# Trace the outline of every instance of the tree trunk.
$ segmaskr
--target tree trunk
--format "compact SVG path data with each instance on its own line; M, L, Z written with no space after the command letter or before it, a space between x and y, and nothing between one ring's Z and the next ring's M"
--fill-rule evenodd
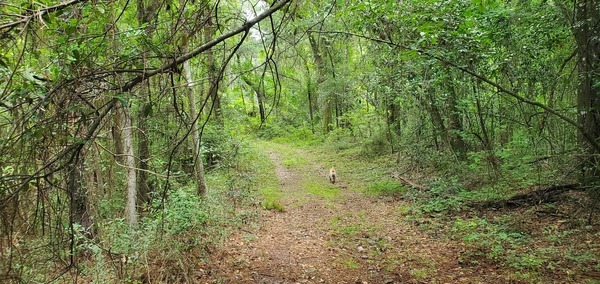
M440 143L438 143L438 137L442 136L441 137L442 143L443 143L449 140L447 135L447 131L443 119L436 102L434 98L433 90L431 90L427 87L425 91L428 101L425 101L425 107L428 111L430 115L433 127L433 131L436 147L437 150L441 150Z
M310 118L311 131L313 134L315 133L314 124L313 105L314 106L313 102L313 98L314 96L312 88L313 88L311 82L310 76L309 74L307 81L307 88L308 102L309 120Z
M246 76L242 76L242 80L256 93L257 103L258 105L261 122L261 124L265 122L266 118L266 114L264 104L265 93L264 88L262 88L254 83Z
M212 102L212 106L211 111L214 111L215 119L219 124L223 124L220 98L218 94L219 72L217 68L214 56L212 49L208 49L205 53L206 53L206 60L207 72L209 80L209 91L208 96ZM205 42L210 42L213 38L215 28L212 17L208 16L204 28L204 38Z
M138 140L138 156L139 160L138 167L140 170L137 174L137 209L141 212L144 205L150 203L150 195L153 190L149 182L149 176L148 171L149 169L150 149L148 137L148 119L152 112L152 104L150 98L150 89L149 82L145 81L139 88L140 96L143 100L140 111L138 113L138 127L136 132ZM155 28L151 23L155 17L155 14L159 4L156 0L150 0L144 3L144 0L137 0L137 19L140 27L144 27L147 38L151 39L153 35ZM147 56L147 52L142 53L144 69L148 68Z
M319 44L315 38L312 33L308 33L308 37L311 48L317 69L317 85L315 89L319 90L318 89L320 84L325 81L325 65L322 54L319 48ZM322 115L322 122L323 132L328 133L331 129L332 122L333 102L334 104L332 97L327 97L322 100L318 99L314 99L316 105L319 105L318 101L324 101L321 107Z
M139 159L138 166L139 169L137 181L138 189L137 197L138 201L138 209L141 213L144 205L150 204L150 195L153 190L149 180L149 175L147 171L149 168L150 151L149 142L147 134L148 130L147 121L152 109L151 102L148 101L142 105L142 109L138 115L138 155Z
M466 157L467 145L460 135L463 131L463 128L461 120L460 112L457 106L458 104L458 97L452 76L449 69L446 69L448 73L446 77L446 87L449 93L447 100L448 108L448 119L447 136L449 140L448 142L454 152L458 157L462 159Z
M332 114L333 102L332 98L326 98L323 106L322 113L322 125L324 133L327 133L332 130Z
M127 171L126 178L127 190L125 210L125 217L130 227L135 227L137 224L137 216L136 207L137 189L136 187L137 183L133 143L132 122L132 118L128 107L121 104L118 111L122 112L121 116L123 120L121 123L122 127L121 132L122 143L124 148L124 165Z
M123 116L123 112L118 109L114 109L114 124L111 130L114 143L114 148L115 158L116 162L120 164L124 164L125 159L124 158L124 147L122 143L123 141L122 136L122 132L123 126L122 124L124 120Z
M207 187L204 174L204 168L202 160L201 139L198 127L198 120L201 114L196 109L196 95L194 90L190 60L184 62L183 67L183 74L186 81L188 100L191 120L191 135L193 148L194 164L194 173L197 186L197 195L204 196L207 192ZM184 49L187 49L187 39Z
M87 191L83 183L82 175L83 157L81 150L77 155L74 160L67 168L67 191L70 197L70 201L71 223L81 225L84 230L87 237L93 238L92 225L88 209L88 200Z
M576 0L574 4L575 9L575 22L572 27L577 47L578 59L579 86L577 103L578 107L578 122L584 127L584 131L597 141L600 137L600 29L598 26L600 19L600 1L596 0ZM586 155L582 162L582 183L587 184L600 178L599 159L600 149L595 148L588 142L580 132L579 138L581 146Z

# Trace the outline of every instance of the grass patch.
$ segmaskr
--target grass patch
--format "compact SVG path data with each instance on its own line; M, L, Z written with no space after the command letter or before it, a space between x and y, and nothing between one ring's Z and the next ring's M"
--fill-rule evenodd
M358 263L355 259L351 258L343 262L343 265L351 269L356 269L360 268L360 265Z
M253 159L247 162L252 168L255 171L253 181L255 182L253 186L257 188L262 198L261 205L264 209L282 212L285 210L284 206L281 202L282 193L279 187L279 182L275 174L275 166L271 163L271 159L267 155L263 149L269 149L271 143L261 141L257 141L253 146Z
M260 192L263 198L263 200L261 203L263 208L267 210L272 210L280 212L286 211L285 210L284 206L280 203L280 201L282 194L280 190L276 188L268 187L260 189Z
M354 216L349 216L345 217L340 215L337 215L332 218L330 222L331 226L336 233L338 235L345 238L349 238L353 237L357 235L361 232L362 227L360 223L344 224L347 222L346 219L352 219Z
M282 164L287 168L293 168L298 167L303 164L302 163L297 157L290 157L283 159Z
M426 278L434 272L431 269L427 268L424 268L420 269L414 269L410 270L410 275L419 280L422 280Z
M366 194L377 196L383 195L384 196L391 196L404 194L408 192L407 188L398 182L393 180L388 180L384 181L376 182L370 184L365 191Z
M258 141L256 145L260 148L265 149L272 149L276 151L283 158L282 163L285 167L290 168L295 167L297 168L303 166L310 164L309 163L305 156L301 153L295 150L296 149L285 144L281 144L267 141Z
M342 191L338 188L332 188L323 182L312 180L304 180L301 186L305 189L311 194L322 197L328 201L332 201L339 197Z

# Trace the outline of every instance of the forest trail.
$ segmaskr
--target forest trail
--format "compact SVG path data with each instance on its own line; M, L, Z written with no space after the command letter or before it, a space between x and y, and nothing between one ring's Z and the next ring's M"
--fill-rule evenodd
M349 178L338 170L339 182L332 186L327 180L328 166L319 164L309 152L278 144L266 150L274 165L282 193L281 202L285 207L284 212L266 211L258 229L253 232L242 232L232 236L225 246L212 257L210 267L197 282L204 283L409 283L486 283L497 282L501 277L492 270L482 271L482 268L462 267L459 263L460 245L422 233L402 218L403 201L392 201L366 196L358 190L346 187ZM298 163L289 161L305 161Z

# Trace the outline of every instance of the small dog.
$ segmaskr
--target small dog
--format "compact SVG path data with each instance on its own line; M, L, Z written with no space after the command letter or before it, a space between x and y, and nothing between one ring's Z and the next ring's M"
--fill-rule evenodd
M335 169L336 168L332 167L329 172L329 179L332 184L335 184L336 180L336 178L337 174Z

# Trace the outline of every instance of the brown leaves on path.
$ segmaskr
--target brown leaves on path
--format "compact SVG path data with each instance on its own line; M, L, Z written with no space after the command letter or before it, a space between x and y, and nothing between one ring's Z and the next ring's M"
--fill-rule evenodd
M275 166L276 173L281 185L282 196L281 203L286 207L284 212L264 211L259 230L252 232L240 232L232 236L224 247L214 254L204 267L200 269L198 283L482 283L503 282L502 277L485 268L463 267L459 264L460 245L441 238L437 239L420 232L402 218L401 209L407 205L400 201L388 201L373 197L368 197L358 191L345 188L343 180L335 186L328 184L327 172L322 170L324 166L310 160L310 153L295 151L297 155L307 158L309 162L305 165L286 167L282 160L282 154L271 149L269 155ZM326 198L307 189L307 180L325 190L343 190L332 198Z

